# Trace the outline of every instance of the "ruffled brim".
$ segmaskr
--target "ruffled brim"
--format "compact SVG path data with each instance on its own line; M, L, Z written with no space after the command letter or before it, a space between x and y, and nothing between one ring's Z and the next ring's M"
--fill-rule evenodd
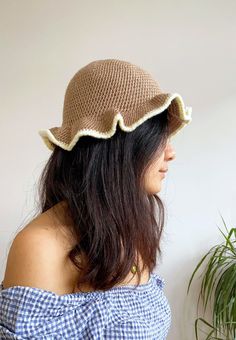
M170 138L175 135L192 120L192 107L185 107L182 97L177 93L172 94L168 93L162 93L164 94L159 94L146 103L141 107L127 113L123 112L117 112L113 109L106 112L106 122L95 118L91 123L91 117L85 117L76 123L70 126L55 127L37 131L42 138L45 144L50 150L54 150L55 146L56 145L68 151L72 150L72 149L81 136L89 136L106 139L111 137L115 134L118 121L120 127L123 131L130 132L140 125L148 119L162 112L168 108L168 113L170 128Z

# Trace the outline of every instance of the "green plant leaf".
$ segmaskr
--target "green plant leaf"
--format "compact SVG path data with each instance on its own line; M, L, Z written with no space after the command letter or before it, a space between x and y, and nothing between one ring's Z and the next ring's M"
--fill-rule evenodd
M192 275L191 276L188 286L187 291L187 295L189 292L190 286L192 282L194 276L197 271L201 265L204 261L207 256L211 253L212 249L214 249L216 246L212 247L208 252L208 253L203 256L197 265Z
M226 234L218 227L219 230L224 238L224 242L211 248L201 259L194 270L189 282L187 290L188 295L193 278L197 271L202 266L204 261L208 257L208 261L205 265L205 270L202 275L202 279L200 293L198 298L197 311L200 300L202 299L204 308L204 313L209 302L213 298L212 325L201 317L198 317L195 321L195 335L197 340L198 340L197 330L199 321L203 322L212 329L205 339L208 340L212 339L231 340L236 340L236 228L228 229L222 215L221 216L223 223L227 232ZM223 339L218 335L226 337Z
M232 240L230 240L233 233L236 235L236 228L232 228L229 233L230 234L226 235L222 232L220 228L218 228L226 240L226 246L230 245L229 246L229 250L236 256L236 250L231 241Z
M213 329L212 330L208 335L206 339L212 339L225 340L221 338L216 337L218 338L212 337L211 338L208 336L210 336L216 331L215 327L205 320L202 318L200 317L195 320L195 334L196 340L200 340L198 338L198 321L201 321L209 327ZM205 333L205 332L201 330L201 331Z

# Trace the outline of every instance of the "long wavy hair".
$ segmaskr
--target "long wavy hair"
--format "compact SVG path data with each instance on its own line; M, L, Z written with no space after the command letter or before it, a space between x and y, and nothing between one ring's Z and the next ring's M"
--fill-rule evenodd
M133 265L137 265L138 285L140 284L141 274L147 267L150 274L157 265L157 255L162 258L162 252L160 248L160 241L165 222L165 213L164 204L157 194L149 194L145 191L144 180L145 173L154 160L159 158L165 147L169 137L168 108L161 113L147 120L131 132L124 132L117 124L117 130L111 138L105 139L88 136L81 137L70 152L56 145L46 164L40 176L38 189L39 201L39 210L41 214L63 200L67 205L67 214L72 222L67 227L76 243L68 252L68 257L78 269L79 276L78 284L89 282L95 290L106 290L121 282L129 273ZM142 261L142 269L139 265L140 257Z

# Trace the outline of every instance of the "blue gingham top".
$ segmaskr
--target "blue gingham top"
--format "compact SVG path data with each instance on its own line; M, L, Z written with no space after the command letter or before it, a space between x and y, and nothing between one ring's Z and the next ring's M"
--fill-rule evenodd
M140 284L136 289L134 285L121 286L117 286L105 291L76 292L63 295L58 295L52 292L38 288L22 286L16 286L5 288L1 283L0 296L0 339L14 339L23 340L28 339L32 340L36 339L40 340L73 339L93 340L108 339L129 339L162 340L166 339L171 323L171 309L163 290L165 283L164 279L152 271L149 281L144 284Z

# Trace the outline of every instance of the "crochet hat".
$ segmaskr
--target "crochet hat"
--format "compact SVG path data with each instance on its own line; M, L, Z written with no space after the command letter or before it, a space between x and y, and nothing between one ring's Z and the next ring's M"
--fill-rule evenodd
M70 152L80 137L88 135L97 138L102 138L106 139L111 137L115 134L117 123L123 131L130 132L148 119L162 112L168 108L168 115L170 130L170 136L174 135L182 128L192 120L191 115L192 111L192 107L185 107L182 97L177 93L166 93L162 91L158 83L149 73L138 66L126 61L115 59L105 59L91 62L79 70L70 80L65 93L63 111L63 119L61 127L54 127L38 131L47 147L51 150L57 145Z

